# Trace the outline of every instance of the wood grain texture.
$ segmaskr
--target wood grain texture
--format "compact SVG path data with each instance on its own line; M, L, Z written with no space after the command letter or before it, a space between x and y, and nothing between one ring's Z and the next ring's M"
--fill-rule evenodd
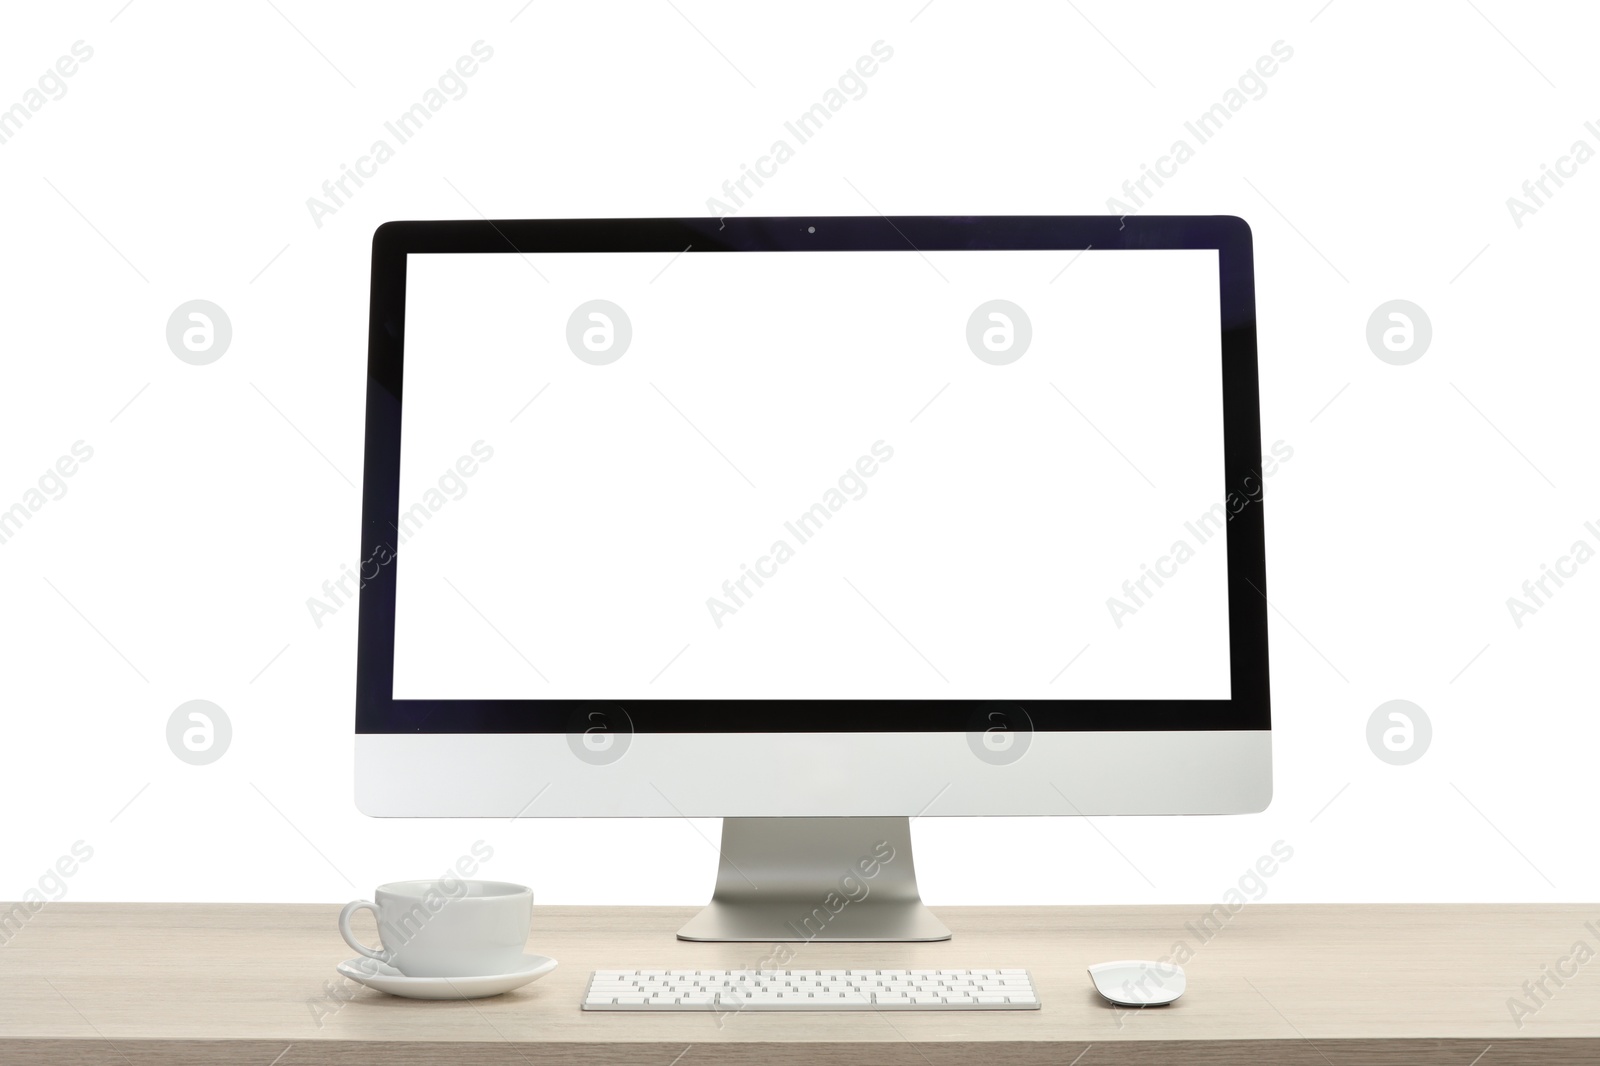
M1201 931L1205 907L940 908L955 939L935 944L794 945L790 968L1025 967L1032 972L1045 1008L1035 1012L928 1012L743 1015L582 1013L577 1003L594 968L731 968L770 965L772 946L680 943L673 935L692 909L538 907L529 949L558 958L561 967L534 985L490 1000L426 1004L387 997L344 981L332 967L352 955L337 934L335 905L48 904L0 947L0 1064L273 1064L423 1063L681 1065L760 1063L764 1066L840 1062L921 1066L1042 1063L1118 1064L1440 1064L1493 1066L1515 1063L1600 1064L1600 961L1587 963L1558 985L1546 977L1580 940L1600 950L1600 905L1252 906ZM1190 948L1188 994L1169 1008L1124 1013L1098 1000L1084 971L1092 961L1166 956L1180 940ZM1513 995L1539 1009L1517 1026L1506 1003ZM1543 979L1550 996L1529 1000L1522 983Z

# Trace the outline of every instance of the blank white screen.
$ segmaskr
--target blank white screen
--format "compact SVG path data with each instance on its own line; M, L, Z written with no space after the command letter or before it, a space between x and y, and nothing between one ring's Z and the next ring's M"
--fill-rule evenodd
M412 254L408 260L394 698L538 698L1227 699L1230 694L1225 530L1194 525L1225 496L1216 251L981 251L682 254ZM1032 328L1028 349L1008 366L981 361L968 345L968 319L979 305L998 297L1022 307ZM608 366L581 361L567 345L568 317L597 297L622 307L633 331L627 350Z

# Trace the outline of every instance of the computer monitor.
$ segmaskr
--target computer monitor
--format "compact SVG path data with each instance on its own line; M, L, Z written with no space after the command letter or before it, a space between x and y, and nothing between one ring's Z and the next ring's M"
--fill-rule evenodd
M722 860L712 904L678 934L700 940L934 940L950 936L917 893L908 824L919 816L1224 814L1264 810L1271 791L1262 486L1254 302L1250 228L1235 217L866 217L394 222L374 234L364 481L355 781L358 807L374 816L724 817Z

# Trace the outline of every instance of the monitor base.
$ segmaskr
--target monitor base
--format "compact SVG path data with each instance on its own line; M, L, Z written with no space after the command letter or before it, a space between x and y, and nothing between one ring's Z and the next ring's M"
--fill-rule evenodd
M830 942L937 941L951 939L951 932L920 900L912 857L909 819L904 817L851 817L843 818L725 818L718 875L711 903L678 931L678 939L693 941L744 942Z

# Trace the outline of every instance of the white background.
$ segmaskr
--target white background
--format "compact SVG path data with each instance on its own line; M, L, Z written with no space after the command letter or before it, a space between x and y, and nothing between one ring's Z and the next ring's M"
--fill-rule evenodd
M1267 519L1277 793L1267 813L1235 818L918 822L918 872L931 903L1214 901L1279 838L1295 850L1269 885L1268 900L1525 900L1593 898L1600 859L1575 833L1593 814L1595 566L1579 574L1519 630L1504 602L1600 518L1593 480L1595 230L1600 164L1589 163L1518 227L1505 200L1570 149L1597 113L1596 12L1584 5L1339 0L1218 5L823 4L794 15L702 0L598 6L506 3L342 7L101 2L15 10L0 41L0 103L9 105L80 38L95 54L1 151L5 388L0 390L0 502L14 502L80 438L95 455L0 553L0 647L5 648L0 894L19 895L79 838L95 852L67 884L67 899L348 899L387 879L430 875L485 838L496 848L484 875L532 882L544 902L699 902L712 883L714 823L371 822L350 801L355 618L349 607L313 625L304 601L356 560L370 233L393 218L694 215L880 39L895 56L747 205L750 213L1097 213L1281 39L1294 56L1148 203L1159 213L1230 213L1250 219L1256 239L1264 440L1285 439L1296 452L1269 483ZM481 38L496 50L467 87L319 229L305 203ZM186 766L166 749L167 716L194 697L217 701L233 719L233 747L212 766ZM235 327L231 350L209 367L183 364L165 346L167 316L194 297L219 302ZM1409 367L1379 362L1364 341L1368 315L1393 298L1415 300L1433 320L1432 348ZM1366 747L1365 723L1377 705L1413 699L1432 717L1432 748L1412 766L1387 766Z
M1219 699L1230 696L1225 510L1204 542L1183 527L1225 499L1217 252L1081 250L1069 252L817 252L728 255L411 255L407 275L406 371L399 486L406 533L397 570L394 695L399 699ZM568 316L598 294L621 308L632 337L615 363L594 367L568 349ZM968 316L1000 295L1011 298L1014 363L995 367L969 349ZM1195 553L1159 587L1141 573L1182 538ZM493 453L470 478L442 476L478 440ZM781 564L770 556L776 540L794 554ZM740 565L768 570L759 588Z

